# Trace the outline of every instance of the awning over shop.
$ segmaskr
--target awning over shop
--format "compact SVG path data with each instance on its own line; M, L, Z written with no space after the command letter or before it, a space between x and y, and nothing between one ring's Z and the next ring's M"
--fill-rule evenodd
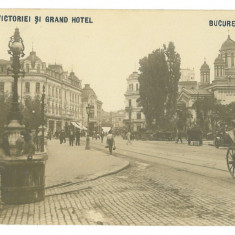
M82 130L87 130L87 128L80 123L78 122L71 122L73 126Z
M74 127L81 129L81 127L75 122L71 122Z

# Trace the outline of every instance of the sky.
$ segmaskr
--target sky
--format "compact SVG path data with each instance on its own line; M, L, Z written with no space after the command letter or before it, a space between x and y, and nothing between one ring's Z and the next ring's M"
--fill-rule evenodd
M173 41L177 51L181 57L181 68L194 68L196 75L196 80L200 80L199 72L200 67L203 63L205 58L211 69L211 80L213 80L213 63L218 54L222 44L230 34L231 38L235 40L235 27L209 27L209 20L234 20L234 12L230 11L193 11L153 10L41 10L6 10L0 9L0 15L12 15L23 16L27 15L31 16L31 23L0 22L1 37L0 38L0 59L8 59L10 58L7 52L9 38L13 35L15 27L19 27L20 33L24 41L26 57L33 48L39 58L47 64L61 64L65 71L69 72L73 70L78 77L82 80L82 84L90 84L103 104L104 111L113 111L125 108L125 99L124 94L127 88L126 78L134 71L138 71L139 64L139 60L163 45ZM65 24L59 23L49 23L45 22L45 16L61 16L68 17L69 21ZM71 23L71 17L90 17L93 23L91 24ZM41 16L42 22L37 24L33 20L35 16Z

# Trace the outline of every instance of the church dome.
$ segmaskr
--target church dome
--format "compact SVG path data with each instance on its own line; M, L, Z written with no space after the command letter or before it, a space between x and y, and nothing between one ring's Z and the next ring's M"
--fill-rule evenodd
M217 64L224 65L225 63L221 56L222 55L217 55L219 56L215 59L214 64Z
M128 80L138 80L139 76L138 72L134 72L131 74L130 75L127 79Z
M203 65L202 65L200 70L210 70L209 66L206 62L205 60Z
M234 49L235 51L235 43L230 37L230 36L229 34L227 40L223 43L221 47L221 51L229 50Z

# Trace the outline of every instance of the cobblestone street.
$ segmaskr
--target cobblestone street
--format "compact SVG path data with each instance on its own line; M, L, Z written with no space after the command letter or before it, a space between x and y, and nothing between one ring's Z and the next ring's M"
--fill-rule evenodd
M235 225L235 210L234 193L228 194L226 189L230 183L220 182L224 187L224 192L205 191L204 189L208 184L208 188L218 185L217 179L178 170L165 165L151 164L147 162L138 160L132 160L129 168L118 173L85 182L73 182L46 189L46 199L42 202L16 206L2 205L0 211L0 224L48 224L69 225L73 224L82 225ZM201 188L192 186L199 184L205 185Z

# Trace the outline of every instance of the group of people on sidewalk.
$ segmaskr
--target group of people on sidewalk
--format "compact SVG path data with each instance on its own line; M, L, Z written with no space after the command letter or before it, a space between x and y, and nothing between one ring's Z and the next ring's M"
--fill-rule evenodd
M75 139L75 143L77 147L78 146L80 145L80 141L81 133L79 129L75 131L72 129L70 129L68 134L69 144L71 146L73 146L74 142ZM66 135L64 130L61 130L59 134L59 136L60 144L65 143L66 143Z
M81 131L79 129L75 130L74 129L70 129L67 135L70 147L71 146L73 146L75 141L76 146L79 146L80 144ZM112 155L113 152L116 148L114 136L112 130L113 129L110 129L107 134L106 139L106 145L105 147L109 149L109 153ZM66 135L65 130L61 129L63 130L59 131L58 136L60 144L66 143ZM96 138L96 140L99 139L103 144L105 133L103 129L101 129L101 131L99 135L99 138ZM132 144L130 131L128 131L126 135L127 139L126 145ZM92 138L94 136L93 134Z

